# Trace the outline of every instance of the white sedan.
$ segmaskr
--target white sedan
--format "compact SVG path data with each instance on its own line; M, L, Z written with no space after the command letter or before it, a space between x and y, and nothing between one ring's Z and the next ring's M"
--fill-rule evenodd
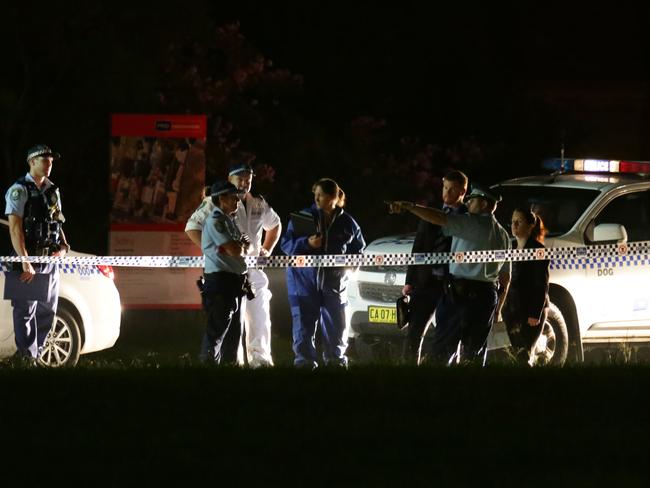
M46 343L40 361L43 365L52 367L67 366L75 366L81 354L94 352L112 347L118 339L120 331L121 311L120 297L114 282L114 274L111 266L91 266L85 265L61 272L59 300L55 323ZM0 359L8 358L16 352L14 337L11 301L2 300L5 280L5 274L0 272ZM0 219L0 256L10 256L12 249L8 229L8 221ZM72 251L68 256L90 256Z

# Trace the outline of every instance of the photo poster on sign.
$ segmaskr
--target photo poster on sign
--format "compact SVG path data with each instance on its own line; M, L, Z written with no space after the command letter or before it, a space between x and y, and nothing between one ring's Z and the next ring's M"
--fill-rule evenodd
M205 150L207 123L205 115L159 115L113 114L111 118L110 177L110 196L111 200L109 250L110 255L121 256L163 255L200 256L202 251L185 235L184 228L188 219L201 202L205 179L206 165ZM124 308L155 309L199 309L202 302L195 282L203 272L201 268L160 269L154 268L124 268L117 269L116 282Z

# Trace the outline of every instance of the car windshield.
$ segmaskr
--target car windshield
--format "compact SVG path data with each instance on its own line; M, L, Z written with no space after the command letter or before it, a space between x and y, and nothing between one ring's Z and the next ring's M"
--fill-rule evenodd
M540 215L548 232L548 237L560 236L568 232L587 208L599 194L599 190L537 186L504 186L495 187L496 191L502 196L503 200L499 204L495 213L497 219L506 229L510 231L510 223L513 210L518 207L529 208Z

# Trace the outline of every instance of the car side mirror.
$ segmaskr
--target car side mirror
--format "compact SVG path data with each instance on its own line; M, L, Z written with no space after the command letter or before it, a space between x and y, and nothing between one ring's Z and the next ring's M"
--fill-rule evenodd
M628 238L626 230L624 226L619 224L603 223L596 226L593 231L593 242L602 242L606 241L620 243L627 242L627 238Z

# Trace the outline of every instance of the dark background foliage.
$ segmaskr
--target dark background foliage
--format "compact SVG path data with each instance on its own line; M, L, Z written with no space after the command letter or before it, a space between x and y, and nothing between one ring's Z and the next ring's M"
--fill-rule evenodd
M3 68L0 80L1 182L4 189L25 170L25 149L39 141L49 144L66 157L54 167L53 179L62 189L70 237L76 248L104 254L108 227L108 178L109 118L111 113L205 113L208 117L208 181L222 176L233 153L251 153L258 171L254 189L265 194L284 219L290 210L309 204L311 183L323 175L335 178L347 192L350 212L359 220L369 240L389 232L414 228L411 221L384 217L383 199L410 198L424 201L439 193L439 177L451 167L465 170L473 180L492 183L504 178L538 172L543 157L558 156L563 144L568 156L649 159L649 44L645 30L649 7L622 3L603 9L591 4L568 6L546 2L456 3L442 6L407 0L385 7L371 2L214 2L196 0L150 4L110 2L27 2L6 7L0 21Z

